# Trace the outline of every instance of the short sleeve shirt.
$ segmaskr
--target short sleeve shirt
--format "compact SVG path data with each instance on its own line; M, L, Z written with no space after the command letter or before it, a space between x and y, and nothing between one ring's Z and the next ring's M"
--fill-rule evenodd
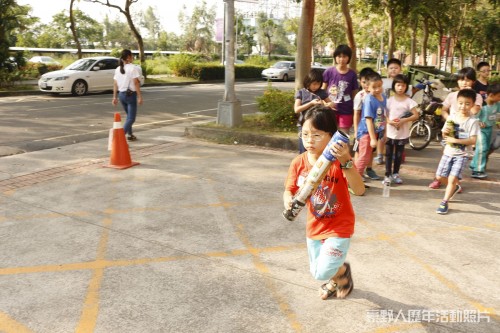
M328 98L328 94L325 90L321 89L316 90L318 91L312 92L305 88L301 88L303 89L298 90L295 95L295 99L300 99L302 105L316 99L320 99L323 100ZM304 115L307 110L306 111L302 111L299 116L297 123L297 125L300 125L300 121L301 122Z
M120 72L120 65L115 69L114 80L116 80L119 92L123 92L129 89L134 91L136 90L135 85L132 80L141 76L136 66L132 64L124 64L125 75Z
M371 94L368 94L364 100L362 112L362 117L358 127L357 139L361 138L365 134L369 133L366 122L366 118L372 118L374 123L375 128L375 132L378 134L383 132L385 128L386 124L387 106L387 102L384 94L383 97L383 101L380 101Z
M338 114L353 115L353 105L352 92L359 89L359 87L356 73L353 70L349 69L347 73L343 74L339 73L336 67L329 67L323 74L323 79L327 84L327 91L330 95L331 100L336 104Z
M348 189L348 184L343 172L340 167L338 160L332 164L325 177L316 190L307 201L307 215L306 236L311 239L321 240L330 237L350 238L354 232L355 217ZM294 158L290 166L285 184L285 189L291 191L292 195L296 193L307 177L313 166L309 163L306 152Z
M456 114L454 114L449 116L447 120L452 120L454 123L454 137L460 139L465 139L469 138L473 136L478 136L480 132L479 124L477 119L469 117L464 120L460 122ZM471 146L460 145L454 144L446 144L443 154L449 156L453 157L460 156L467 156L472 153ZM447 125L445 122L443 129L447 127Z
M398 101L394 96L389 98L387 102L388 114L387 118L391 120L399 119L407 112L418 106L418 104L412 99L408 97L403 101ZM409 131L411 124L410 122L406 122L398 129L391 125L387 125L387 137L393 139L407 139L409 136Z
M458 92L459 91L448 94L443 103L443 106L449 107L449 115L454 115L457 111L458 106L457 105L458 103L457 98ZM476 100L474 104L480 106L481 108L483 101L483 99L480 94L476 94Z

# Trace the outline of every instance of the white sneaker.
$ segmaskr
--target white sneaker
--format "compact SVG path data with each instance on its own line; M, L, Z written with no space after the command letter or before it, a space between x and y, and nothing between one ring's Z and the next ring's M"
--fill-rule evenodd
M392 175L393 182L396 184L403 184L403 180L400 177L398 173L396 173Z
M383 181L382 182L383 186L384 185L388 183L390 183L388 184L392 183L393 180L391 176L387 177L388 176L385 176Z

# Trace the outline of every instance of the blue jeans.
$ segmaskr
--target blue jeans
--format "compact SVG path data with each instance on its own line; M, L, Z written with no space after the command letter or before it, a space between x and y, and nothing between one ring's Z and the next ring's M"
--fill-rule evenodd
M132 135L132 126L135 121L137 112L137 93L133 93L133 94L127 97L126 92L119 92L119 99L122 105L127 116L124 126L124 132L127 134Z

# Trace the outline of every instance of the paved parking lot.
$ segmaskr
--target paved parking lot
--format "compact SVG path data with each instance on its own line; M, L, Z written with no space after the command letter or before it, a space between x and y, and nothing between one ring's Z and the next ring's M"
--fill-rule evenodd
M352 197L358 221L348 258L352 265L355 290L347 299L320 301L317 292L320 283L309 276L303 215L294 224L281 219L283 182L294 152L235 145L218 145L182 137L187 123L141 132L140 140L131 144L132 159L142 164L126 170L102 168L108 162L107 139L0 158L0 332L146 332L498 332L500 303L499 276L500 201L498 176L499 154L492 155L489 181L463 180L464 191L450 206L450 214L443 216L434 213L444 191L427 189L438 161L440 148L434 145L421 152L410 151L401 173L406 185L392 188L391 198L382 198L380 182L374 182L364 197Z

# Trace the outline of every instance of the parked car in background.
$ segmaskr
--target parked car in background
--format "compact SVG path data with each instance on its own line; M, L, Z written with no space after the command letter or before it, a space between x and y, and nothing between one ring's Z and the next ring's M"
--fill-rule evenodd
M313 62L312 64L311 62L311 67L314 68L325 68L325 70L327 66L326 66L321 63L317 62Z
M282 80L285 82L292 79L295 79L296 69L296 63L293 61L279 61L269 68L262 71L262 78L268 80ZM327 67L319 63L314 63L310 68L315 68L324 71Z
M41 63L47 65L60 65L60 63L51 57L47 56L34 56L28 60L28 62L37 63Z
M282 80L285 82L291 79L295 78L296 67L294 61L279 61L271 67L267 69L263 70L261 74L263 79L270 80Z
M64 69L47 73L41 76L38 82L39 88L42 91L52 93L71 93L76 96L82 96L90 92L109 90L113 90L113 79L115 70L119 65L119 59L112 57L92 57L78 60ZM144 83L144 77L140 66L134 65L138 68L140 75L140 79L141 87Z

